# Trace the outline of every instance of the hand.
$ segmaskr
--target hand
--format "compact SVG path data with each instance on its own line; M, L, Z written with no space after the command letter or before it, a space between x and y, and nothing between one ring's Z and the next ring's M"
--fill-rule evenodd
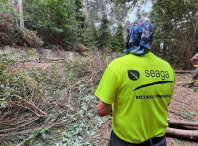
M113 113L111 109L110 116L113 116Z
M198 66L198 65L195 65L193 66L197 68Z

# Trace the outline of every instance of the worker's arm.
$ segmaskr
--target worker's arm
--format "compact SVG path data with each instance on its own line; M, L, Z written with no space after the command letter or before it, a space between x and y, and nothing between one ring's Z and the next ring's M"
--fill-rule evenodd
M191 64L192 63L194 67L198 67L198 65L195 64L194 61L196 59L192 58L191 60Z
M106 116L110 114L112 108L112 104L108 104L104 103L101 99L98 103L97 112L99 115L100 116Z

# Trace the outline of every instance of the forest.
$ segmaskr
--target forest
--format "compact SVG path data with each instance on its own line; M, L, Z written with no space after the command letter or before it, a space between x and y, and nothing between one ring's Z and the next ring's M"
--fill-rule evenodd
M80 52L85 51L74 47L80 44L89 47L94 46L101 50L108 49L122 52L125 47L125 43L126 27L132 22L125 21L128 13L136 8L136 18L148 19L155 26L154 40L152 48L153 53L169 62L171 65L180 67L183 69L192 69L189 59L197 52L197 27L198 23L197 18L197 0L161 0L146 1L128 0L124 1L114 0L38 0L8 0L1 0L0 5L1 22L0 23L1 28L0 41L0 46L5 45L42 48L55 50L60 49ZM149 3L152 3L151 12L147 13L140 7Z
M41 63L30 62L28 58L34 54L31 53L27 56L22 53L9 53L0 49L0 146L4 146L22 145L27 146L32 145L36 146L47 145L65 146L68 145L105 145L109 138L109 134L111 125L111 117L100 118L96 112L98 98L94 95L95 91L106 68L111 61L116 58L125 55L126 31L127 26L132 23L128 15L136 9L135 16L138 19L145 19L151 22L154 26L155 30L153 43L151 47L151 52L157 56L167 61L174 69L189 70L194 70L190 60L198 51L198 0L89 0L0 0L0 48L7 46L18 48L27 48L49 49L54 51L59 50L77 52L82 56L76 59L63 62ZM189 110L178 108L180 117L177 118L195 122L198 118L196 113L198 108ZM179 83L178 89L186 85L184 79L188 76L182 77L178 76ZM151 9L148 13L142 8L151 3ZM193 97L197 96L198 88L193 88L192 93ZM194 107L195 102L189 107ZM175 141L179 143L177 139Z

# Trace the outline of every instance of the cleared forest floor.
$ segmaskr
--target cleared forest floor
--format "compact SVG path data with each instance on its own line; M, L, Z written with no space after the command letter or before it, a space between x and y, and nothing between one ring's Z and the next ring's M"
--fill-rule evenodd
M198 120L198 81L196 81L194 87L190 88L185 87L188 82L188 81L192 75L193 71L187 71L187 73L184 72L186 71L179 70L175 70L176 74L176 82L174 92L174 97L169 106L169 111L168 118L171 119L188 121L192 121L197 122ZM101 139L104 143L104 145L108 145L108 140L110 136L111 128L111 122L110 118L106 117L101 119L106 123L103 126L99 131L101 135ZM195 141L191 141L183 140L175 138L167 137L167 140L168 146L198 146L198 142ZM41 67L45 69L52 63L37 63L27 62L25 66L26 66L26 69L33 67Z
M192 72L187 73L183 73L183 71L178 71L181 73L176 73L176 81L174 93L174 97L169 106L169 113L168 118L171 119L177 120L192 121L197 122L198 120L198 81L196 81L195 86L191 88L187 88L185 87L188 82L188 81L192 74ZM99 128L98 132L101 136L97 138L93 138L93 140L99 140L102 145L103 146L107 145L110 136L111 130L111 118L109 117L103 117L105 118L100 118L102 119L104 123L100 129ZM198 146L198 142L194 141L191 141L183 140L175 138L167 137L167 140L168 146ZM44 70L53 63L43 63L29 62L25 62L24 67L25 68L17 68L17 65L15 69L16 70L27 70L31 68L37 67L41 67ZM61 129L64 127L57 127L51 129L54 133L54 135L51 135L51 139L61 139L61 135L60 133L65 130ZM32 145L36 145L40 143L37 139L32 144ZM51 142L51 145L55 145L55 143ZM64 64L60 63L60 67Z
M169 106L169 114L168 118L171 119L179 120L192 121L197 122L198 120L198 81L195 82L195 86L191 88L186 88L185 86L192 75L192 73L188 74L184 74L176 73L176 81L174 93L174 97ZM198 146L198 142L195 142L189 141L173 138L167 137L168 146Z

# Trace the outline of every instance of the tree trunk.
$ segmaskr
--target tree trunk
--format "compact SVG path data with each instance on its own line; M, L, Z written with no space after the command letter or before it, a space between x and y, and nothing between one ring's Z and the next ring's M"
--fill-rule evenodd
M198 123L196 122L180 121L181 120L172 120L168 119L168 123L174 125L179 125L192 126L197 126L198 128Z
M23 28L24 26L23 14L22 1L23 0L18 0L18 5L20 17L20 28Z
M85 0L85 10L86 22L88 21L88 0Z
M172 127L179 129L187 129L194 130L198 130L198 123L194 122L183 121L175 120L168 120L169 127L170 127L174 128ZM189 72L193 72L191 71L179 71L175 70L175 72L179 72L182 73L187 72L185 73Z
M170 49L170 55L169 62L171 66L172 64L172 46L168 49Z
M166 37L166 30L165 28L165 32L163 46L162 55L162 59L166 58L166 53L165 55L166 51L166 39L165 41Z
M167 127L166 134L168 136L175 137L183 139L192 140L198 140L198 131L194 130L183 130L171 128Z

